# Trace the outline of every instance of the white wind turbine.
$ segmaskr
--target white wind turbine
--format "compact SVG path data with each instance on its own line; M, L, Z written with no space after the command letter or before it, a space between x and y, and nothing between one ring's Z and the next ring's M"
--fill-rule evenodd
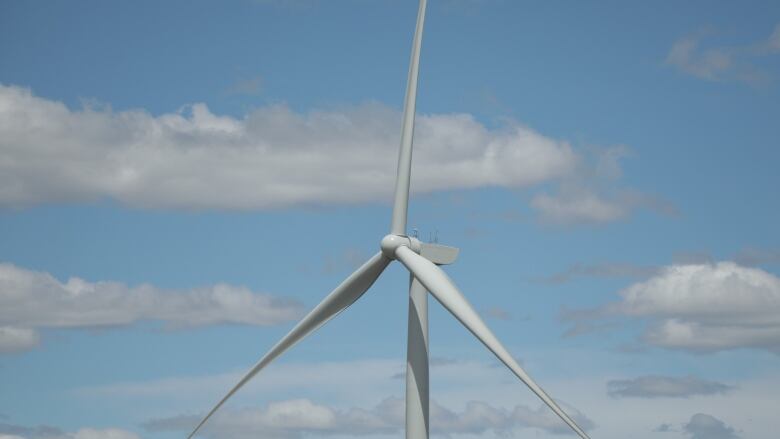
M199 423L188 437L192 438L212 415L235 393L266 366L287 350L344 310L363 295L393 260L399 260L410 272L406 390L406 439L427 439L429 432L429 380L427 295L428 291L551 409L583 439L590 439L587 435L520 366L485 324L448 276L437 266L453 263L458 253L458 248L423 242L406 234L414 124L420 51L427 0L420 0L406 91L391 228L390 233L381 239L381 250L348 277L259 360L233 388L225 395Z

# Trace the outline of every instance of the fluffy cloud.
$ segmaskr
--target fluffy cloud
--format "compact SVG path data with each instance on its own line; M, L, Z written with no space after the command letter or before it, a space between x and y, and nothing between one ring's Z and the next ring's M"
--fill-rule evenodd
M10 264L0 264L0 347L0 351L6 351L27 349L37 344L38 338L35 328L68 328L105 327L127 325L144 320L164 321L168 327L176 328L227 323L236 323L254 325L274 325L294 319L302 313L302 307L299 303L265 294L254 293L247 288L222 284L182 291L163 290L150 285L130 286L116 282L90 282L74 277L63 283L47 273L27 270Z
M691 420L683 426L684 432L691 436L692 439L735 439L739 437L733 428L727 425L722 421L710 415L699 413L692 416Z
M608 392L611 397L628 397L647 398L670 397L686 398L691 396L702 395L722 394L732 389L732 387L718 382L703 380L692 376L684 377L668 377L651 375L624 380L612 380L607 383Z
M73 202L110 198L135 207L258 209L307 204L342 203L389 200L394 184L400 114L380 104L369 104L337 110L297 113L282 105L258 108L241 118L215 115L203 104L195 104L177 113L155 116L140 110L116 112L103 108L70 109L62 103L35 96L26 88L0 85L0 205L11 206L50 202ZM415 167L413 189L418 192L494 186L522 187L559 178L574 172L579 157L566 142L551 139L521 125L511 123L493 131L466 114L418 116L416 132Z
M404 400L397 398L388 398L371 409L354 408L342 410L314 403L305 399L274 402L262 408L226 411L215 416L212 421L204 426L204 436L237 439L255 437L260 433L264 437L285 439L301 437L307 434L326 435L360 435L391 434L400 432L404 424ZM454 434L481 434L488 431L505 432L525 428L537 428L552 433L569 433L571 429L546 407L534 409L519 405L513 410L497 408L483 402L471 401L460 412L452 411L432 401L430 411L432 433L445 435ZM145 426L150 431L186 431L192 429L199 420L199 416L178 416L149 421ZM593 423L579 411L564 405L565 409L585 430L593 428Z
M747 346L777 348L780 344L780 278L759 269L743 267L728 261L716 264L674 266L664 269L662 273L644 282L638 283L621 292L624 301L616 308L625 315L658 317L660 321L645 335L646 340L660 346L707 350L715 350Z
M777 276L757 268L744 267L731 262L721 262L716 264L673 265L662 269L658 274L643 282L637 283L621 291L622 300L593 311L573 313L568 317L575 319L589 320L618 315L647 318L652 322L643 336L644 341L657 346L697 351L714 351L745 347L761 348L780 353L780 280Z

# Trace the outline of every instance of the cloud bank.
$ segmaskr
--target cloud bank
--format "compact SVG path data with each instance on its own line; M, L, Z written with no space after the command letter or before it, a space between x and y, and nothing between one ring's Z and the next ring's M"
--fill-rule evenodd
M394 185L401 114L379 102L299 113L282 104L259 107L240 117L216 115L202 102L182 107L179 111L155 116L143 110L114 111L102 105L71 109L62 103L34 95L28 88L0 84L0 207L22 207L45 203L78 203L109 199L135 208L253 210L390 201ZM521 188L553 183L557 190L535 194L530 206L544 222L564 224L610 222L624 219L639 207L667 213L674 208L636 191L615 189L616 179L622 176L619 161L630 150L622 145L583 155L566 142L548 137L511 120L496 128L488 128L468 114L422 114L417 116L412 190L417 193L494 187Z
M297 113L282 104L258 108L240 118L214 115L204 103L185 107L179 112L154 116L141 110L115 112L106 108L70 109L63 104L33 95L29 89L0 85L0 206L20 206L51 202L79 202L108 198L135 207L205 209L264 209L298 205L389 200L394 184L401 114L381 104L369 104L337 110ZM415 192L487 187L523 187L560 178L573 172L579 159L568 143L549 138L513 122L493 131L466 114L422 115L417 118L414 183Z
M404 400L397 398L387 398L371 409L339 409L315 403L307 399L288 400L270 403L266 407L228 411L215 415L212 421L204 426L203 433L206 437L240 439L261 436L276 439L296 439L311 434L322 436L337 435L364 436L369 435L398 434L403 430L405 415ZM523 428L534 428L557 434L567 434L571 429L544 405L535 410L521 405L511 410L496 408L484 402L473 401L466 404L465 408L459 412L449 410L432 401L430 409L431 433L443 435L458 434L482 434L489 431L504 433ZM179 416L149 421L144 427L151 432L191 430L200 421L200 416ZM578 411L563 404L566 411L586 430L593 428L593 422Z
M279 298L266 294L255 293L244 287L221 284L181 291L161 289L150 285L128 286L118 282L91 282L75 277L63 283L47 273L27 270L8 263L0 263L0 352L20 351L34 347L39 341L38 328L74 328L126 326L144 320L162 321L171 329L229 323L266 326L287 322L300 316L303 310L302 305L292 300Z

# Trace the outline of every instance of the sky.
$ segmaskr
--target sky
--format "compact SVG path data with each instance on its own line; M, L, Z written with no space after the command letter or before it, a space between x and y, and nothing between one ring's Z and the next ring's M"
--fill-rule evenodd
M389 227L404 92L417 4L411 0L128 1L0 1L0 439L164 439L184 437L253 363L340 282L374 253ZM422 49L409 226L420 238L458 247L461 255L445 269L508 350L594 439L768 439L776 436L780 383L780 171L780 2L710 2L430 0ZM358 302L288 352L239 392L201 432L202 438L402 438L408 273L395 263ZM430 301L431 429L434 438L573 437L566 427L443 308Z

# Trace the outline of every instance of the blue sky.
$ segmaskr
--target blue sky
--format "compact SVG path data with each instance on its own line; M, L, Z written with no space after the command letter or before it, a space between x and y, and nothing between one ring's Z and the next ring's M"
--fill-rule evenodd
M0 6L0 422L0 438L171 438L184 436L223 393L310 308L375 251L388 228L403 96L417 2L376 0L261 0L229 2L3 2ZM430 0L422 56L409 226L462 250L449 273L497 335L527 370L597 438L769 438L776 430L780 371L780 210L777 203L780 126L780 6L775 2L609 2L591 3ZM203 437L400 437L406 331L407 274L394 265L358 303L285 355L232 400ZM442 308L431 302L433 433L442 436L491 438L510 434L560 438L560 427L540 403Z

